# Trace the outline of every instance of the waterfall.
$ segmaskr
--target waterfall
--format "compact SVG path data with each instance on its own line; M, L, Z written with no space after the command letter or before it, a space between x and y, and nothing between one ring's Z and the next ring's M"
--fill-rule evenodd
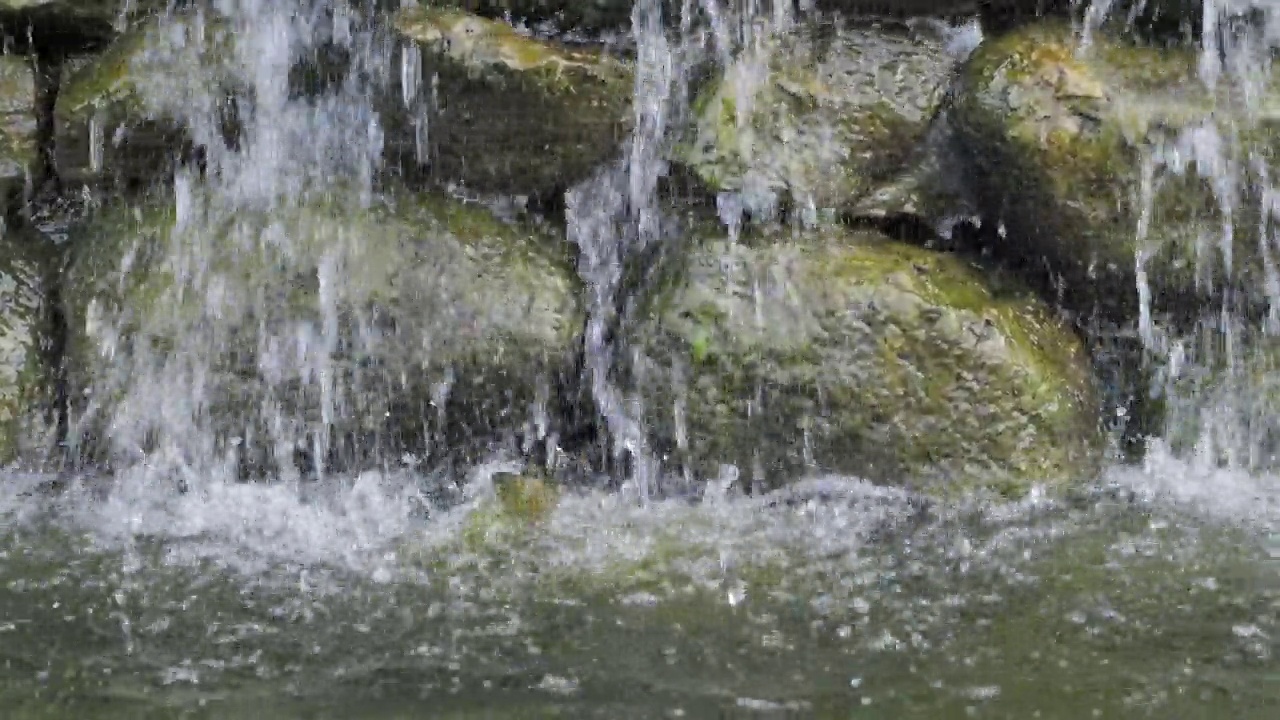
M344 281L336 257L308 258L278 223L254 221L339 192L353 208L368 204L382 150L382 132L371 99L389 64L371 32L362 26L358 5L341 0L218 0L207 7L175 11L153 28L142 65L181 68L198 76L139 71L143 100L151 109L185 124L195 145L203 149L203 166L177 169L172 199L173 229L163 268L175 278L146 320L151 331L173 330L170 348L124 347L122 319L96 323L100 362L114 366L112 375L93 389L96 396L117 398L106 421L110 461L119 467L192 486L236 476L240 449L267 436L278 460L309 452L322 472L334 415L351 392L330 362L338 340L334 287ZM256 342L228 337L231 325L250 325L270 311L272 288L246 282L237 271L258 264L303 273L319 285L319 305L307 320L281 325L259 320ZM352 58L342 82L317 97L291 88L291 71L333 47ZM235 427L225 426L234 353L243 351L237 342L256 348L252 371L271 389L252 406L233 409ZM290 462L278 462L275 469L286 479L297 472ZM297 403L315 410L300 416L286 409ZM234 113L235 137L227 137L228 115ZM314 396L314 401L294 403L291 394ZM292 282L287 275L271 278L270 283ZM285 381L300 375L301 387Z
M1280 309L1280 280L1276 273L1277 234L1274 171L1261 148L1252 146L1234 128L1209 116L1156 144L1144 159L1141 182L1135 201L1140 213L1135 232L1139 243L1135 263L1140 314L1136 330L1152 369L1150 395L1164 407L1164 434L1151 440L1155 450L1187 456L1198 464L1253 472L1275 466L1276 408L1267 395L1271 375L1269 355ZM1271 3L1248 0L1205 0L1202 11L1197 79L1220 102L1244 109L1235 116L1252 122L1269 111L1258 103L1271 53L1280 40L1277 27L1280 17ZM1156 316L1148 264L1166 240L1150 237L1155 186L1174 177L1196 178L1212 191L1218 227L1200 233L1195 242L1197 290L1211 300L1190 323ZM1111 0L1094 0L1084 12L1082 51L1115 5ZM1236 258L1254 252L1253 241L1264 273L1261 278L1238 277ZM1255 298L1263 298L1268 307L1260 311Z

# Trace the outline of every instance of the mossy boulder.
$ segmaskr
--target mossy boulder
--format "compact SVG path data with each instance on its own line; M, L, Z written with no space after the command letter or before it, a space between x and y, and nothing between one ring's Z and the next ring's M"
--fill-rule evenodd
M0 467L28 457L28 451L37 451L38 432L48 421L51 376L46 353L50 339L48 289L56 253L36 235L9 231L0 236Z
M118 186L129 186L170 177L176 164L189 157L193 143L188 123L231 117L229 91L233 81L228 68L223 63L235 34L217 16L188 11L139 22L115 40L103 54L69 65L55 106L58 171L64 180L106 179ZM202 129L207 137L228 129L221 126Z
M1126 324L1139 318L1140 282L1149 295L1154 314L1194 315L1216 291L1228 286L1240 289L1237 301L1256 306L1264 302L1263 264L1257 255L1257 203L1242 192L1249 183L1250 154L1259 162L1276 156L1277 89L1271 77L1256 77L1250 90L1223 82L1212 92L1198 79L1196 51L1135 47L1100 33L1088 48L1080 48L1069 24L1048 22L1019 30L981 45L966 66L952 117L967 154L985 215L1006 228L997 251L1049 272L1066 307Z
M316 195L296 208L220 213L201 193L141 209L119 208L90 220L75 240L77 251L67 276L73 387L86 389L90 409L104 419L130 416L129 403L155 402L148 388L169 383L199 384L194 423L229 448L238 446L242 464L268 472L293 460L280 452L306 452L315 466L358 465L376 461L399 462L407 453L423 461L478 461L493 443L518 438L540 417L555 425L558 384L570 366L583 321L578 286L563 239L531 227L500 222L487 209L428 194L392 194L363 209L341 190ZM183 376L188 358L198 358L198 381ZM141 435L167 429L143 427Z
M1032 484L1086 481L1099 462L1098 410L1088 362L1079 339L1015 282L981 270L957 256L923 250L866 232L827 228L795 234L789 230L769 230L735 243L707 230L695 233L691 252L625 333L639 357L623 383L641 396L654 445L672 462L683 462L704 477L716 477L718 463L732 463L756 485L776 486L809 469L850 473L881 483L903 484L938 493L982 487L1016 495Z
M382 114L388 126L387 144L394 163L412 176L424 173L434 181L459 183L479 192L530 195L568 188L618 153L627 131L633 88L632 70L626 63L600 51L570 48L524 36L505 23L451 10L417 6L394 15L394 27L404 43L407 71Z
M825 22L801 25L798 29L771 42L759 56L749 52L738 58L695 102L696 123L691 137L676 156L713 190L740 192L747 207L767 216L774 207L842 211L851 208L883 182L891 180L919 151L953 72L954 62L940 39L894 24L853 26Z

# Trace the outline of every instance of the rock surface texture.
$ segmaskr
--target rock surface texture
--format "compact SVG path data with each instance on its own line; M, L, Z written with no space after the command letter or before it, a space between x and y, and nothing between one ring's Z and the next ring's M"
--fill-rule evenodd
M1280 285L1261 200L1249 192L1276 173L1276 84L1268 68L1209 84L1211 66L1186 39L1215 16L1196 0L1096 3L1047 0L801 0L791 3L668 3L638 8L632 0L465 0L409 3L318 2L310 15L263 6L261 28L213 1L0 0L0 180L5 224L0 244L0 463L22 458L51 410L86 463L229 469L227 477L284 477L395 466L456 477L500 454L529 462L495 492L475 527L515 538L558 503L569 457L582 477L619 471L604 457L612 446L651 449L663 479L723 480L732 465L745 489L777 488L811 472L840 472L943 496L975 490L1020 496L1037 484L1059 487L1092 480L1105 460L1105 407L1163 384L1212 398L1238 395L1241 372L1265 388L1271 365L1263 337L1252 365L1205 362L1201 377L1149 365L1185 327L1206 327L1205 308L1259 325ZM1175 401L1146 404L1143 419L1185 445L1205 432ZM1252 448L1267 448L1269 424L1246 422ZM1248 21L1239 3L1216 3L1213 12ZM1129 343L1108 356L1100 326ZM1259 398L1250 417L1272 412Z

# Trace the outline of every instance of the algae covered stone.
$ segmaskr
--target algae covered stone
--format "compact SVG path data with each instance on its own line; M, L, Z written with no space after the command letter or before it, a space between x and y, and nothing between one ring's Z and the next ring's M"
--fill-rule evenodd
M629 121L633 82L630 66L599 50L567 47L521 35L508 24L453 10L421 7L400 11L392 21L405 46L400 91L383 113L390 129L387 144L394 157L413 172L424 171L434 180L458 183L481 192L534 195L569 187L618 153Z
M200 191L184 196L180 184L178 200L144 209L121 208L88 221L67 279L77 386L85 387L105 418L129 417L128 405L147 402L149 387L193 387L199 406L180 415L229 445L274 456L248 463L288 465L287 452L307 452L317 465L357 465L413 455L422 461L477 460L494 444L525 432L538 412L555 419L556 386L569 365L582 324L578 286L561 239L534 228L499 222L486 209L427 194L392 194L363 209L343 190L319 193L296 207L226 213Z
M623 27L629 24L635 0L454 0L448 3L436 3L453 5L487 16L502 16L509 15L518 20L531 21L555 21L567 28L597 29Z
M678 153L678 159L691 168L712 190L740 192L748 207L764 213L778 205L801 209L844 210L901 169L925 137L953 71L954 61L939 39L894 24L854 26L827 22L803 25L736 59L695 102L696 124L691 138Z
M703 477L715 477L718 463L734 464L753 483L776 487L807 470L835 471L942 493L983 486L1016 495L1031 484L1086 480L1098 461L1098 413L1088 363L1078 338L1016 284L976 269L958 256L923 250L864 232L828 228L796 234L778 229L736 243L702 230L681 269L653 296L627 335L640 357L626 376L626 385L640 394L655 444L674 462L685 462Z
M1006 229L998 251L1049 271L1067 307L1122 323L1138 319L1141 294L1148 294L1153 313L1193 314L1212 293L1228 284L1241 289L1238 300L1256 304L1266 283L1257 250L1258 204L1243 191L1252 168L1271 163L1275 155L1276 88L1270 77L1256 75L1240 85L1224 80L1212 92L1199 80L1194 50L1130 46L1099 33L1088 47L1081 47L1070 25L1050 22L1024 28L983 44L968 61L952 118L969 155L984 212Z

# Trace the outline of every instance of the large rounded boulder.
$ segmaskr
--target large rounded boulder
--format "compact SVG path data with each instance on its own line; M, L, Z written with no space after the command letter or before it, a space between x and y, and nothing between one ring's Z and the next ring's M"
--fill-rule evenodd
M554 433L559 384L571 366L582 323L578 286L563 239L529 226L501 222L485 209L434 195L393 193L364 208L343 190L316 194L295 207L231 212L209 205L210 196L179 183L177 198L140 208L119 207L89 220L78 238L67 281L73 385L87 404L86 434L101 434L110 422L109 447L84 446L90 456L119 451L189 424L218 443L210 452L235 453L247 472L276 471L302 452L315 467L399 461L407 455L423 462L480 460L493 443L544 438ZM155 397L158 388L189 387L190 397Z
M828 20L802 24L739 56L695 101L695 127L677 157L714 191L736 193L752 215L770 216L777 209L842 212L855 207L917 156L950 80L955 62L940 38L892 23L852 25Z
M983 44L968 61L952 117L973 168L972 175L986 215L1004 226L996 250L1050 276L1063 302L1072 309L1123 324L1138 320L1141 312L1175 316L1194 315L1225 286L1239 289L1236 301L1257 308L1266 302L1265 264L1258 254L1258 201L1243 191L1253 182L1249 173L1275 156L1274 115L1268 108L1276 86L1269 76L1257 76L1242 84L1224 81L1212 90L1199 79L1196 52L1175 48L1136 47L1099 33L1084 47L1069 24L1048 22L1029 26ZM1246 93L1260 94L1258 100L1246 101Z
M1100 461L1098 413L1090 371L1080 340L1016 283L977 268L958 256L919 249L872 233L835 228L807 231L771 230L736 241L705 228L690 239L691 247L625 333L638 358L626 374L626 385L640 395L655 449L704 477L716 477L720 463L731 464L758 486L778 486L809 470L841 472L943 494L982 487L1017 496L1032 484L1087 480Z

